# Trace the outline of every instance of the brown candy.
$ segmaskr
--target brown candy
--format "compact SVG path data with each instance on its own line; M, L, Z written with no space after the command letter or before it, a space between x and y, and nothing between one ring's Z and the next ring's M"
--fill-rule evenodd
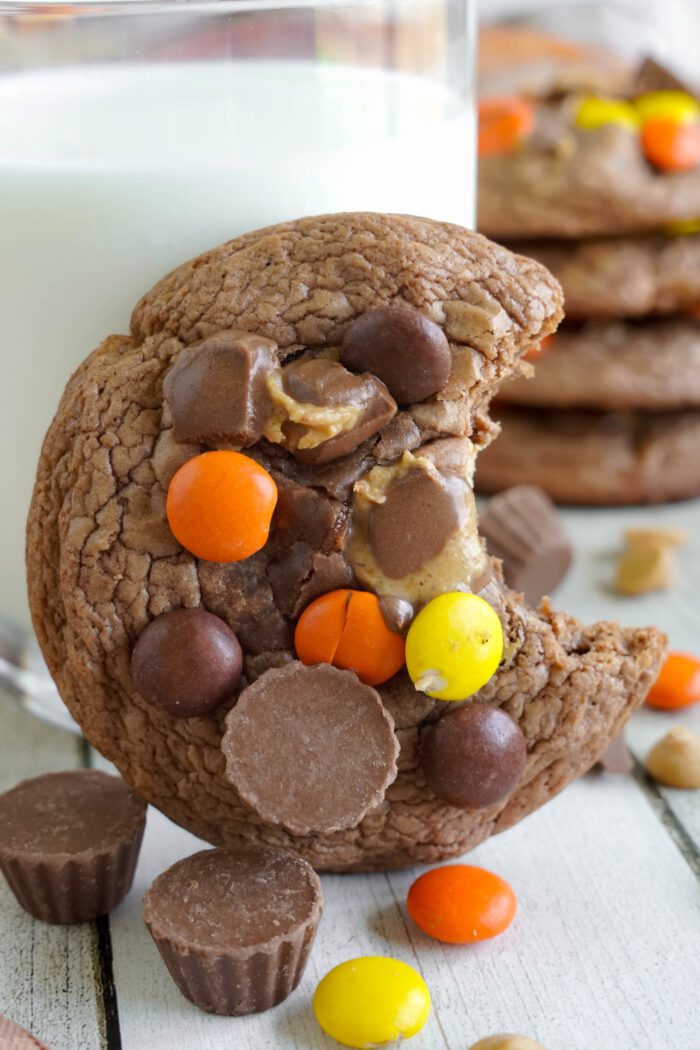
M385 622L391 631L404 635L406 634L414 616L414 606L407 600L399 597L388 595L384 595L379 598L380 611Z
M322 465L347 455L388 423L396 413L397 406L383 382L371 374L354 375L337 362L320 358L294 362L282 369L282 380L284 391L298 403L315 405L328 409L330 418L334 408L357 408L357 420L346 429L312 447L304 447L304 438L308 440L309 428L303 424L291 421L285 422L282 427L288 446L299 461L310 466Z
M164 394L172 414L175 441L209 444L228 443L245 447L256 443L260 438L271 411L272 404L267 385L267 378L277 367L276 343L245 331L231 330L218 333L183 350L164 381Z
M246 803L266 822L282 826L296 835L326 833L356 826L370 809L379 804L397 772L398 744L392 719L374 689L361 683L355 674L325 665L307 666L296 662L267 671L242 693L235 707L228 713L222 747L227 763L226 775Z
M74 770L43 775L22 782L0 797L0 867L20 905L36 918L51 923L69 924L92 920L112 910L125 897L131 886L145 825L146 804L122 779L94 770Z
M175 610L156 617L144 630L137 641L131 657L131 672L136 689L145 700L174 716L183 718L205 716L230 697L238 682L242 668L242 651L236 636L223 620L201 608Z
M176 863L153 882L144 899L144 919L169 971L181 992L199 1008L218 1015L239 1016L264 1011L285 1000L301 979L321 915L322 899L320 880L307 861L288 853L266 847L228 848L201 851Z
M497 803L509 795L519 782L525 767L527 750L525 738L518 724L505 712L488 704L472 702L443 717L424 733L421 751L421 765L428 784L438 798L452 805L466 809L477 809Z
M371 550L378 567L385 576L391 579L402 579L419 570L427 563L438 556L452 536L461 529L466 516L465 483L455 476L432 474L418 466L396 476L387 487L384 501L371 506L368 522L368 533Z
M434 395L444 387L450 375L452 360L448 341L441 327L415 309L403 306L385 306L368 312L356 319L349 327L343 340L341 358L342 363L354 372L370 371L383 381L398 404L405 405L420 402Z
M556 508L544 491L535 486L524 485L511 488L492 498L479 517L479 529L486 542L490 554L502 560L505 581L515 591L522 592L529 603L536 606L544 596L552 592L568 572L573 556L572 546Z

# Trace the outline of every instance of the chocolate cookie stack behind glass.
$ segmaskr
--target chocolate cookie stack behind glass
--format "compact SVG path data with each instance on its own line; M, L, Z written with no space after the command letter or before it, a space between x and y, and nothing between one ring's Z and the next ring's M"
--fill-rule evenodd
M480 137L479 226L483 232L544 263L560 281L565 291L566 325L531 358L535 377L524 374L502 387L496 412L503 433L480 458L477 481L482 491L495 492L515 484L536 484L562 503L609 504L661 502L700 495L700 234L700 106L697 96L652 61L631 77L628 91L615 97L568 91L534 100L519 98L484 101Z

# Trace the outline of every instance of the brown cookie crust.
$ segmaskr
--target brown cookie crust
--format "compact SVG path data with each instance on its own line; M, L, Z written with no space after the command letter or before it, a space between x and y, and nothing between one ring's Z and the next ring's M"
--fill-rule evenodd
M697 454L700 443L700 412L686 412L651 414L605 414L569 411L539 411L503 407L498 414L502 429L499 439L478 459L477 484L481 492L496 492L516 484L533 484L543 489L558 503L589 505L621 505L669 502L700 496L700 465Z
M565 107L562 114L550 104L539 104L537 116L538 130L517 152L504 156L487 156L480 159L478 187L478 228L494 239L560 238L564 239L652 233L671 223L700 217L700 169L687 174L658 173L644 158L637 133L611 123L590 131L574 127L570 98L556 107Z
M562 285L564 291L566 316L570 320L611 320L686 312L700 305L700 233L673 236L660 234L644 237L599 238L574 242L532 241L517 244L517 250L538 260L549 269Z
M545 353L539 358L532 378L519 377L504 384L499 394L499 400L507 404L548 408L577 408L619 412L636 411L670 411L700 407L700 322L688 318L642 323L590 323L580 328L562 329L554 336Z
M512 371L529 344L552 331L560 317L560 291L544 269L459 228L407 217L348 215L303 220L240 238L173 272L135 310L132 335L110 337L74 374L44 445L27 533L30 600L39 640L65 701L92 741L140 792L177 822L215 843L262 843L294 849L320 869L369 871L456 855L531 811L592 764L655 678L664 640L653 630L623 630L610 623L587 629L546 609L535 615L495 581L486 597L500 609L508 642L506 660L480 698L504 707L520 724L529 744L528 764L517 792L504 803L470 814L439 803L424 783L417 759L421 725L446 713L440 703L417 693L403 672L378 690L395 723L401 749L398 775L382 802L353 830L298 837L262 822L244 805L225 776L221 745L227 706L205 718L177 719L141 700L130 681L129 655L136 638L153 617L174 607L203 605L234 629L246 653L241 689L265 670L291 660L292 619L315 594L353 582L344 555L350 485L370 464L397 459L406 447L429 443L433 451L459 462L469 436L485 445L493 430L484 408L499 381ZM287 530L254 557L230 566L199 562L177 545L164 520L164 499L171 474L199 447L176 445L162 397L162 379L182 347L218 330L240 327L277 341L283 361L304 347L331 355L353 317L385 302L409 303L444 325L454 359L451 382L435 399L410 407L348 458L311 473L265 443L250 451L272 471L286 502ZM315 502L313 538L294 533L295 512L306 501Z

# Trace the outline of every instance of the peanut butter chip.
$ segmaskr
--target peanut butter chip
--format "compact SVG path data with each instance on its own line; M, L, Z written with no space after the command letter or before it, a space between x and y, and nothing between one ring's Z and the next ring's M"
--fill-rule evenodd
M676 582L676 549L686 541L688 535L684 530L676 528L635 528L624 531L626 546L620 556L617 568L615 587L618 592L628 595L636 595L670 588Z
M485 1037L471 1046L468 1050L545 1050L542 1044L531 1038L524 1036L512 1034L502 1034Z
M685 726L677 726L672 729L653 746L646 759L646 769L654 778L662 783L673 787L689 789L700 788L700 737Z

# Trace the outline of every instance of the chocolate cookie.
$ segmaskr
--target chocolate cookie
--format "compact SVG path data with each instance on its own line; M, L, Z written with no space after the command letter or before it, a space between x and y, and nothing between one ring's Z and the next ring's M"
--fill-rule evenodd
M688 318L643 323L591 323L578 328L560 330L546 345L545 351L538 357L533 378L519 377L504 384L498 399L507 404L557 409L577 408L624 412L629 411L670 411L700 407L700 322Z
M561 316L561 291L545 270L463 229L418 218L350 213L305 219L249 234L214 250L170 274L136 306L129 336L111 336L72 377L43 448L29 524L28 557L31 603L38 637L65 701L92 741L144 795L176 821L214 843L291 848L321 870L377 870L456 855L535 809L591 765L655 679L664 643L659 633L604 624L589 628L547 610L534 614L498 580L478 538L471 485L475 450L487 444L494 430L486 409L498 383L516 368L519 357L555 328ZM362 584L373 595L414 603L456 587L477 587L501 618L506 644L503 663L477 700L503 709L520 727L528 751L525 767L507 797L469 812L439 800L422 775L419 752L421 728L455 709L416 690L404 670L367 692L362 732L382 746L375 786L331 830L303 835L287 829L298 820L293 779L314 775L302 758L284 772L291 782L283 819L248 773L264 770L264 754L238 764L236 696L246 688L245 717L262 717L266 686L285 682L275 671L294 659L293 632L300 615L313 599ZM240 402L216 427L232 419L239 435L216 435L218 448L246 448L230 467L238 477L244 459L251 483L263 473L274 481L276 502L268 534L253 537L261 548L245 560L202 560L181 547L169 527L165 501L173 475L186 462L193 468L199 495L207 489L206 445L178 442L173 433L174 414L184 428L191 397L179 402L165 380L186 348L233 331L276 343L276 358L265 379L272 410L238 386ZM355 320L386 305L414 309L443 331L450 351L449 373L434 329L420 346L423 367L440 366L418 393L435 390L426 400L405 405L406 389L394 389L396 346L382 380L398 407L390 420L349 449L344 440L368 417L349 394L321 406L285 383L286 367L298 361L340 361L345 336ZM131 674L131 651L150 622L180 607L203 608L226 623L243 649L243 676L217 708L198 717L180 717L140 695ZM458 509L427 562L399 580L383 555L387 523L372 516L407 475L454 497ZM334 603L332 631L312 636L333 661L337 647L350 646L352 603ZM210 553L217 553L226 506L201 506ZM342 436L341 456L312 464L297 457L298 448L320 448ZM349 356L339 366L353 376L377 359L364 348L359 360ZM240 366L238 335L223 338L241 375L259 376L258 369ZM295 754L306 753L302 727L294 727ZM391 733L399 746L398 773L393 780ZM352 388L344 373L335 372L333 390ZM404 526L432 528L424 513ZM344 776L350 766L342 748L335 753ZM287 744L283 719L276 737L282 753ZM390 630L378 614L373 629L380 635ZM228 771L222 745L228 718ZM236 789L245 777L246 802Z
M686 154L676 159L658 154L657 145L645 130L645 114L634 107L638 99L632 84L628 96L604 99L605 113L598 97L569 92L532 101L532 114L521 138L506 148L481 150L478 187L478 226L484 233L497 239L598 237L658 232L667 224L697 219L700 215L700 134L696 118L691 129L680 133L694 138ZM581 115L581 103L594 103Z
M566 316L570 320L614 320L626 318L681 313L700 307L700 232L683 235L654 235L646 237L600 238L576 242L530 241L518 245L516 249L543 263L561 283L564 291Z
M532 484L541 487L556 501L567 504L618 505L641 503L658 503L700 496L700 464L697 453L700 446L700 412L684 412L657 414L603 414L567 411L535 411L505 407L498 412L503 432L480 459L476 482L482 492L496 492L516 484Z

